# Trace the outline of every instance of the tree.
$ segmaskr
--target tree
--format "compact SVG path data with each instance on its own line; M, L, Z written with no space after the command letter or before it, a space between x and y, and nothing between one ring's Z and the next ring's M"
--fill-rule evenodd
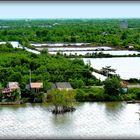
M123 40L127 39L127 34L128 33L124 32L121 37L122 41Z
M48 49L43 49L42 51L41 49L41 54L48 54Z
M107 76L108 77L110 72L116 73L115 72L116 70L111 68L111 66L105 66L107 67L102 67L101 72Z
M85 86L85 84L82 79L71 79L70 82L73 88L80 88L84 86Z
M4 89L3 88L2 84L0 82L0 90Z
M75 101L75 92L72 90L68 90L70 91L64 90L54 89L50 91L48 95L51 96L51 102L54 107L54 111L53 109L54 113L58 114L56 113L63 113L65 112L65 108L66 109L73 106L73 104Z
M17 89L13 91L12 94L12 101L16 101L20 100L20 94L18 90Z
M7 42L6 44L7 48L13 48L12 44Z
M51 89L51 83L46 80L43 82L43 88L44 92L46 92Z
M115 95L118 95L121 87L120 81L120 77L116 76L111 77L113 78L107 78L104 83L105 94L117 96Z

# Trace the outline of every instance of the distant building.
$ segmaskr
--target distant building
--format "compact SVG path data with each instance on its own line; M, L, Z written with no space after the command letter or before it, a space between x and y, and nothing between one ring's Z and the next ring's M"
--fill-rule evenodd
M18 82L10 82L7 84L7 88L11 89L12 90L19 89L20 88Z
M16 91L20 94L18 94L18 99L22 98L21 97L21 93L20 89L19 84L18 82L8 82L7 87L2 90L3 96L3 98L6 102L8 100L12 101L13 95L12 93L15 91Z
M4 88L2 91L3 95L3 98L7 98L11 97L12 90L8 88Z
M68 82L55 82L57 83L53 83L52 86L53 89L66 90L72 90L73 89L70 83Z
M121 86L121 89L123 93L127 93L128 91L128 83L126 81L122 81L120 82Z
M29 87L32 91L39 92L39 90L43 88L43 83L41 82L33 82L31 83L30 83Z
M120 28L128 28L128 22L125 20L121 20L120 23Z

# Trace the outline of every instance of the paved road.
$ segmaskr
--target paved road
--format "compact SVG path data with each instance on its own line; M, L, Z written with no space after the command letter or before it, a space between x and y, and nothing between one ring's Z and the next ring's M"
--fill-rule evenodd
M137 85L128 85L128 88L140 88L140 84L135 84Z
M140 84L136 84L134 85L128 85L128 88L140 88ZM104 86L93 86L91 87L100 88L104 88Z

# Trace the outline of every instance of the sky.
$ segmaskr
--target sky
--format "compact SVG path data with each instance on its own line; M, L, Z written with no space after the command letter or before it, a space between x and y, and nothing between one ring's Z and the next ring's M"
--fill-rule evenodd
M32 2L26 1L22 2L18 1L4 2L0 1L0 19L14 18L140 18L140 2L129 2L123 2L119 1L115 2L107 1L102 2L92 1L89 2L85 1L76 1L78 2L70 1L72 2L64 1L59 1L55 2L47 1L42 2L40 1L37 2L33 1Z

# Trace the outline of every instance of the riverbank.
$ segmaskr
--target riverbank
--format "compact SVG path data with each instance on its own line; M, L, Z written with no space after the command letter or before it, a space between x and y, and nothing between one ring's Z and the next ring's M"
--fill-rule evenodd
M105 91L104 86L92 86L88 87L85 87L81 88L73 89L74 95L75 93L75 98L76 102L105 102L122 101L135 101L135 103L140 103L140 87L128 86L128 91L126 92L124 92L120 90L120 93L117 95L106 94ZM16 102L0 102L0 105L16 105L28 103L46 103L51 105L50 95L48 93L46 97L41 95L41 96L38 97L39 99L42 98L39 102L33 101L28 97L26 98L21 98L21 100Z
M138 100L139 102L140 98L140 87L129 87L127 92L125 92L122 90L119 91L121 92L117 95L106 94L105 91L104 87L102 86L94 86L92 87L85 87L81 88L73 89L75 91L73 91L75 95L75 98L76 102L103 102L107 101L105 102L121 101L127 101ZM51 104L50 99L50 95L48 94L47 98L50 100L44 100L45 102ZM28 102L28 100L25 101Z
M0 102L0 105L18 105L22 103L21 101L18 101L14 102Z

